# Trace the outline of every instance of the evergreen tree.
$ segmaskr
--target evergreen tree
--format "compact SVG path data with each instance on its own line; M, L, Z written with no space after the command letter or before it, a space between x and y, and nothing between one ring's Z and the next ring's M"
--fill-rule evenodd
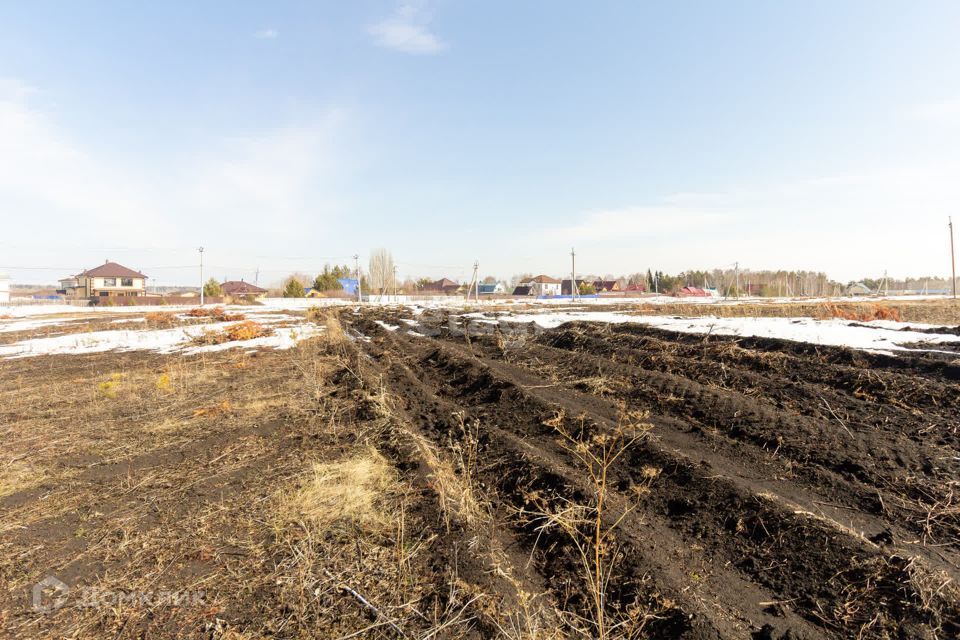
M222 287L217 280L211 277L203 286L203 292L205 297L219 297L223 295Z
M301 298L305 296L305 290L303 284L296 278L290 277L286 283L283 292L283 298Z
M323 272L316 277L313 283L313 289L320 292L329 291L342 290L343 287L339 281L340 276L336 274L341 267L335 267L332 271L328 265L325 265Z

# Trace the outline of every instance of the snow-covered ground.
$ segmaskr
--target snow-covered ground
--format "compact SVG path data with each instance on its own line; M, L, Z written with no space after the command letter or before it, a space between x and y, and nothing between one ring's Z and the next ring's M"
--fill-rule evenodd
M264 306L230 307L229 313L243 313L249 320L253 320L273 330L272 335L245 341L233 341L212 345L197 345L195 340L207 331L222 330L235 322L216 322L162 329L149 328L111 329L28 339L8 344L0 344L0 358L15 358L54 354L78 354L117 351L147 350L163 353L181 352L190 354L237 348L249 349L265 347L279 349L288 349L301 340L320 333L323 329L299 317L280 312L278 307ZM143 316L131 315L161 311L186 312L186 307L81 308L44 305L26 308L44 310L55 317L49 318L35 312L13 319L0 319L0 334L15 331L23 331L68 324L73 321L108 312L118 312L131 316L113 320L109 324L131 324L144 322ZM293 322L295 326L275 326Z
M924 325L916 323L900 323L889 321L856 322L838 319L818 320L810 318L750 317L712 317L642 316L616 312L590 311L558 311L549 313L496 314L495 318L480 312L465 315L478 321L532 323L544 328L553 328L574 320L609 323L636 323L686 333L711 334L751 337L770 337L821 345L842 346L889 354L900 351L938 351L937 345L948 343L960 343L960 336L947 333L927 333L909 329L938 329L937 325ZM925 347L907 347L902 345L923 342Z
M194 339L206 330L225 327L230 323L217 323L158 329L130 325L143 322L144 314L158 311L184 313L191 307L80 307L65 305L0 306L0 334L52 327L106 314L121 315L109 321L119 325L116 329L34 338L0 346L0 357L7 358L47 354L89 353L116 350L146 350L190 353L236 348L288 348L299 340L319 332L319 328L299 317L285 312L322 305L358 307L355 303L341 299L268 299L264 305L229 307L229 313L243 313L249 318L274 329L274 334L268 337L213 345L197 346ZM585 310L565 300L522 301L503 308L503 301L495 302L501 310L479 311L463 314L477 322L529 322L548 329L573 320L616 323L633 322L680 332L779 338L816 344L848 347L886 353L909 351L939 351L938 345L960 342L960 336L936 331L936 325L882 321L863 323L841 320L816 320L809 318L731 318L634 315L621 311L607 311L602 308ZM402 305L418 318L427 310L453 306L443 299L433 302ZM643 302L696 302L702 304L727 304L716 299L681 299L661 297L639 299ZM596 304L625 303L626 299L592 299ZM398 330L399 326L380 323L388 330ZM405 320L406 324L414 325L417 321Z

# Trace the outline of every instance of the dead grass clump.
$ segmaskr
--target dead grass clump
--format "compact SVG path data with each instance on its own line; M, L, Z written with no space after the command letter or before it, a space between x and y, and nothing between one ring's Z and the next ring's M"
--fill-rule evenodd
M199 318L208 317L216 321L241 321L247 319L243 313L231 314L227 313L224 307L218 306L216 307L196 307L187 312L188 316Z
M273 332L255 321L246 320L228 327L225 331L229 341L240 341L253 339L270 335Z
M816 308L815 315L816 319L828 319L839 318L849 320L865 322L875 320L884 320L901 321L901 312L897 309L883 304L863 305L847 305L841 306L834 303L823 303Z
M171 312L150 312L145 315L146 324L150 327L159 329L170 328L177 324L177 318L175 314Z
M312 307L307 310L306 315L307 321L325 327L324 341L332 346L337 346L342 345L348 341L346 334L339 319L338 315L334 312L317 307Z
M232 341L244 341L267 336L272 335L273 331L257 322L249 320L245 320L231 326L221 331L206 331L202 334L194 338L193 343L201 345L212 345L221 344Z
M288 519L305 521L313 528L324 531L339 523L353 525L367 532L388 532L392 526L391 510L386 508L389 501L399 490L399 482L395 470L379 452L370 447L338 461L314 464L304 485L284 499L282 510Z

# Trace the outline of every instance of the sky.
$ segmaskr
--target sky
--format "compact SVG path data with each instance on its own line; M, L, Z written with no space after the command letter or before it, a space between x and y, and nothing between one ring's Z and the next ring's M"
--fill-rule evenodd
M156 285L198 284L198 247L204 246L205 276L273 283L292 271L315 273L326 263L362 262L379 246L391 250L402 276L468 279L477 260L482 274L507 279L518 273L569 274L571 248L576 247L578 273L599 275L725 267L821 270L844 282L865 276L950 275L947 217L960 211L960 3L808 0L711 2L426 0L417 2L48 2L0 2L0 269L17 282L50 283L109 259L145 272Z

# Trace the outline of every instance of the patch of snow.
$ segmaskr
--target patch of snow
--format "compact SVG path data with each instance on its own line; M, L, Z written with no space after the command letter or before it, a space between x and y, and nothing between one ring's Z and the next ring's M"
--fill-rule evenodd
M206 345L183 349L184 354L192 354L204 352L212 352L235 348L251 349L268 347L280 350L290 349L300 341L323 332L323 328L310 324L306 324L300 327L287 327L275 329L272 335L244 341L236 341L213 345Z
M700 317L638 316L615 312L562 312L547 314L519 314L499 318L500 322L533 323L544 328L553 328L574 320L607 323L636 323L686 333L691 333L776 338L819 345L842 346L876 352L890 353L897 351L937 351L933 349L903 347L907 343L922 343L932 346L939 344L960 342L960 336L949 334L934 334L899 330L889 326L856 326L860 323L843 320L817 320L809 318L756 317L720 318L710 316ZM478 318L481 323L491 321ZM891 323L901 327L905 323ZM472 317L479 314L467 314Z
M374 322L386 330L392 332L397 330L400 328L399 325L392 325L380 320L377 320Z
M46 320L40 319L32 319L30 320L12 320L0 321L0 333L11 332L28 331L46 327L68 324L64 319L50 319Z
M211 325L197 325L155 330L109 330L43 338L36 338L0 346L0 358L16 358L55 354L81 354L111 351L126 351L147 350L161 353L215 351L237 347L254 348L263 346L284 349L290 348L298 341L319 333L320 328L305 322L302 326L277 328L271 336L244 341L232 341L216 345L195 346L192 341L209 329ZM228 326L234 323L223 323L215 326Z

